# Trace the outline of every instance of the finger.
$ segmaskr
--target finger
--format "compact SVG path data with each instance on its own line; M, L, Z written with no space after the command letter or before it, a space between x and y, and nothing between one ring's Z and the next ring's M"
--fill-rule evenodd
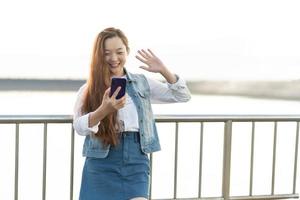
M116 97L121 89L120 85L113 94L112 97L116 99Z
M110 92L111 87L110 89L110 87L106 89L103 95L105 97L109 96Z
M125 94L124 96L117 100L117 104L120 105L125 105L126 101L126 99Z
M109 87L105 90L104 94L109 94L109 93L111 89L111 87Z
M156 55L149 49L147 49L153 57L156 57Z
M123 108L125 106L126 102L127 101L123 101L120 103L120 107Z
M137 55L136 54L136 58L142 62L146 64L147 64L147 61L143 59Z
M142 51L148 58L152 57L150 54L143 49L142 50Z
M121 102L121 106L124 107L126 103L126 98L122 98Z
M118 110L124 107L126 105L124 104L120 104L122 103L116 105L116 107L117 111Z
M123 96L119 99L116 100L117 103L121 103L119 102L126 100L126 95Z
M126 103L126 99L124 95L122 98L116 100L116 104L115 105L118 109L124 107Z
M138 52L143 58L148 59L149 57L147 55L147 53L146 55L144 50L138 50Z
M140 66L140 68L145 70L148 71L149 71L149 68L145 66Z

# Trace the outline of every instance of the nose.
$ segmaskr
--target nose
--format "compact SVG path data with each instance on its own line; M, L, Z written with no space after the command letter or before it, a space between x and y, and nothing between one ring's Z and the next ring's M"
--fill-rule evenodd
M117 55L116 54L112 54L110 59L112 60L110 61L117 61Z

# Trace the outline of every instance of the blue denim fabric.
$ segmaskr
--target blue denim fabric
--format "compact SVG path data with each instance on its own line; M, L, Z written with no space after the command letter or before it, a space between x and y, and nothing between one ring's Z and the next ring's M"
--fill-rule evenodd
M154 119L150 101L150 88L148 84L147 80L145 76L141 74L132 74L126 71L127 80L126 91L133 101L137 109L139 122L139 130L141 145L141 150L145 153L150 153L161 150L157 130L155 123L155 119ZM107 156L110 149L110 146L105 147L99 140L88 135L85 139L83 149L83 156L89 157L100 158L104 158Z
M141 151L140 144L140 140L138 132L127 132L122 134L120 141L120 144L115 147L111 147L109 152L106 158L97 158L87 157L85 163L82 175L82 178L80 194L80 200L127 200L136 197L143 197L148 198L149 188L149 175L150 171L149 164L149 160L147 155Z

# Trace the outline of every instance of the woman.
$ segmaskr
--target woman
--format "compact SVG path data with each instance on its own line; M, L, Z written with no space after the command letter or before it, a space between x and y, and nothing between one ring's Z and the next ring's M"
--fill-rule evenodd
M86 137L83 148L83 154L86 158L85 164L83 169L80 193L80 200L110 200L147 199L149 194L149 160L147 154L160 150L160 146L155 123L150 102L170 103L173 102L187 102L190 98L190 93L184 81L176 75L171 72L151 50L139 50L136 58L148 66L141 66L141 68L147 71L161 74L167 80L166 84L148 78L141 74L135 74L128 72L125 68L126 59L129 53L128 40L121 30L113 28L108 28L99 33L95 41L92 57L89 80L79 89L77 99L74 110L74 127L77 133ZM126 78L127 82L126 87L126 95L119 99L115 99L121 87L119 87L111 96L110 91L111 77L121 77Z

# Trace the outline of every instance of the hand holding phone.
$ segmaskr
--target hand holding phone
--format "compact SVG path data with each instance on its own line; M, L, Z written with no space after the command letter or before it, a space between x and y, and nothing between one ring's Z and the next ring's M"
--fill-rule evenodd
M121 78L113 77L111 80L111 84L110 97L111 97L118 87L122 87L121 88L117 96L116 95L116 99L120 99L121 98L125 95L126 89L126 80L125 78Z

